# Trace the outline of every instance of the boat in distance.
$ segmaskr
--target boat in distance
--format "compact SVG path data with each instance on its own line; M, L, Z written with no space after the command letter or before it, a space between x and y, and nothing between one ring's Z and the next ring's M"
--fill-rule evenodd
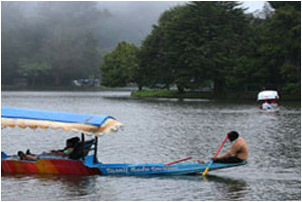
M280 98L278 92L274 90L264 90L260 92L259 92L257 96L257 101L266 101L260 107L260 111L258 112L267 113L277 113L279 112L279 108L277 102L276 104L276 100L277 100Z
M109 132L118 130L123 125L113 117L109 116L99 116L47 111L12 108L6 108L2 107L1 117L2 123L2 128L8 127L13 128L18 127L23 129L28 127L33 129L40 128L44 129L53 128L61 128L67 130L78 131L82 132L81 140L75 148L79 149L79 156L75 157L65 157L47 154L43 154L37 155L37 160L26 160L22 159L17 155L8 155L4 152L1 152L1 172L10 174L21 173L36 174L89 175L120 175L133 176L156 175L177 175L200 174L207 168L208 164L201 164L196 162L192 163L178 163L181 161L177 161L167 164L108 164L100 162L97 158L97 154L98 136ZM213 163L209 170L214 170L244 165L248 162L242 162L240 163L227 164L217 163ZM94 135L94 139L85 141L85 135Z

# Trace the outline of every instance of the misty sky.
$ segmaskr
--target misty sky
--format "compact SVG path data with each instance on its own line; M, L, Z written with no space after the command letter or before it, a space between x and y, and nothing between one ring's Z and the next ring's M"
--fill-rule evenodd
M107 46L114 48L118 42L122 41L126 41L135 44L139 46L142 40L150 33L152 29L152 25L157 24L159 18L162 13L167 10L177 5L181 5L186 3L189 1L97 1L97 2L101 11L105 9L109 12L111 17L107 19L102 23L106 25L106 30L110 35L110 39L105 41L108 41ZM32 15L35 11L37 7L37 2L33 1L20 1L19 3L22 7L22 11L28 15ZM243 3L243 8L249 8L246 12L253 12L257 10L262 10L265 1L247 1ZM102 37L101 35L96 37Z
M109 23L111 23L113 27L112 33L116 33L119 31L116 29L124 27L123 28L124 33L120 33L120 36L117 36L118 40L123 40L137 44L141 41L136 39L142 39L151 32L153 24L157 24L157 21L161 13L168 9L177 5L181 5L189 1L99 1L100 8L104 9L108 9L112 16L112 17ZM265 1L256 1L254 2L250 1L242 3L244 8L249 8L246 12L253 12L257 10L262 10Z
M182 4L187 1L104 1L99 3L101 4L101 5L109 9L113 12L122 12L139 11L144 11L148 10L149 12L153 12L160 13L172 6L179 5L177 4ZM243 1L243 6L247 8L248 8L249 13L259 9L261 10L265 2L266 1L245 1L244 3Z
M154 23L156 23L156 21L160 15L162 13L166 10L174 6L183 4L188 1L102 1L104 2L99 2L102 8L107 8L112 14L121 16L126 15L130 16L135 15L138 21L138 19L148 19ZM243 2L243 8L248 8L247 12L253 12L256 10L261 10L265 2L266 1L247 1Z

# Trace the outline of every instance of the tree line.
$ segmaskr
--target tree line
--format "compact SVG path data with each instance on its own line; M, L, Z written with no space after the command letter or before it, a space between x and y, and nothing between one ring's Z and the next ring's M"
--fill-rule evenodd
M140 45L136 45L122 41L112 50L113 38L119 33L112 33L113 28L111 22L112 15L107 9L102 9L97 2L2 2L2 51L1 60L2 84L8 84L12 85L25 80L28 85L37 86L46 85L67 86L72 84L72 80L84 78L100 78L104 86L117 87L125 86L134 82L139 88L160 86L168 89L175 85L179 91L200 89L209 85L218 93L225 90L243 91L248 90L258 90L263 87L294 93L300 92L301 68L301 2L269 2L273 10L264 7L265 18L255 17L251 14L246 14L238 2L217 2L191 2L171 8L162 13L157 24L153 25L151 33L144 38Z
M259 90L263 88L269 88L291 93L300 93L301 83L301 2L268 2L273 9L264 8L265 18L255 17L251 14L246 14L238 2L216 2L190 2L184 5L174 7L164 12L160 17L157 25L153 26L152 31L143 41L141 46L137 47L131 43L123 42L119 43L115 50L105 56L104 63L101 67L102 84L108 86L124 86L128 83L135 82L141 90L144 86L151 87L157 84L161 84L168 89L174 84L179 91L199 89L212 82L212 87L217 94L226 90L233 91Z
M2 28L1 32L2 36L2 84L14 84L21 80L25 80L27 84L32 86L49 85L61 86L70 85L73 79L88 78L100 78L100 73L99 68L102 61L102 57L108 49L108 42L111 36L108 32L108 21L111 17L110 11L100 8L97 2L2 2Z

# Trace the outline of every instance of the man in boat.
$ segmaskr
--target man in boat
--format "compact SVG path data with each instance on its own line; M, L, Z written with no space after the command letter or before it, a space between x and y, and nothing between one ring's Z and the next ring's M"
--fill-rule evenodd
M272 101L271 105L273 109L277 109L278 107L278 105L275 100L272 100Z
M54 155L65 157L70 155L74 150L74 148L76 145L80 140L78 137L74 137L69 139L66 141L66 147L62 150L53 150L50 152L44 152L41 154ZM29 150L28 149L25 155L22 151L18 151L18 156L19 156L21 160L38 160L39 156L39 155L32 154L31 155Z
M248 157L248 147L245 140L243 138L239 137L239 135L236 131L232 131L228 133L228 138L232 144L231 149L230 147L229 151L224 154L212 159L214 163L237 163L245 161L247 161Z
M272 105L268 103L267 99L262 105L261 108L263 110L273 109Z
M51 150L51 152L49 153L45 152L42 154L62 155L65 156L65 154L68 155L72 152L73 152L73 150L75 146L79 141L80 143L80 138L78 137L72 137L74 138L67 139L66 142L66 147L64 149L58 150Z

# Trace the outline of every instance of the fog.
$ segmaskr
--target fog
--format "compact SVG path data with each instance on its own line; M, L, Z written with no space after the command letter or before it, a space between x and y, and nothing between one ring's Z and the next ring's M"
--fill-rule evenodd
M146 35L150 33L152 28L152 25L157 23L157 21L161 13L170 8L177 5L181 5L186 2L161 1L152 2L152 1L147 2L137 1L126 1L120 2L116 1L112 2L108 1L109 2L99 2L100 8L106 9L110 12L111 16L107 23L111 25L107 27L109 27L116 40L112 41L111 47L115 44L120 41L125 41L133 43L139 45Z
M103 56L115 48L119 42L124 41L140 46L142 42L152 29L152 25L157 24L160 15L174 6L186 4L188 1L75 1L5 1L1 3L1 25L2 71L3 81L10 84L16 76L32 74L27 67L36 65L40 67L47 64L52 66L52 77L47 77L44 79L40 76L36 78L44 80L48 79L50 84L54 78L56 84L63 83L69 79L81 77L86 78L90 75L98 75L99 67L102 62ZM32 83L37 81L33 74ZM47 67L42 71L45 73ZM86 69L82 69L83 65Z
M189 1L100 1L96 3L98 8L106 18L102 18L100 23L94 22L94 30L100 42L104 41L102 49L113 49L117 43L121 41L126 41L140 46L140 43L152 29L152 25L157 23L158 19L163 12L175 6L187 3ZM18 6L20 12L27 17L39 17L43 11L41 11L41 4L48 3L48 6L53 7L53 10L58 8L58 2L39 2L21 1L19 2L4 2L2 7L6 9L9 8L5 5L13 4ZM247 8L249 13L257 10L261 10L264 4L263 0L256 2L243 2L243 7ZM71 2L61 2L61 7L68 6L68 4L72 5L75 2L69 1ZM5 11L2 15L2 22L6 20ZM85 5L85 2L81 3ZM9 23L8 21L3 23Z
M100 8L106 9L112 14L112 18L107 22L111 24L112 32L115 36L118 41L125 41L134 43L138 46L145 36L151 32L153 24L157 24L158 19L163 12L173 7L179 5L183 5L189 1L105 1L103 2L99 2ZM263 1L258 1L256 2L243 2L242 7L246 8L248 12L256 12L261 10L265 2ZM116 43L114 41L112 45Z

